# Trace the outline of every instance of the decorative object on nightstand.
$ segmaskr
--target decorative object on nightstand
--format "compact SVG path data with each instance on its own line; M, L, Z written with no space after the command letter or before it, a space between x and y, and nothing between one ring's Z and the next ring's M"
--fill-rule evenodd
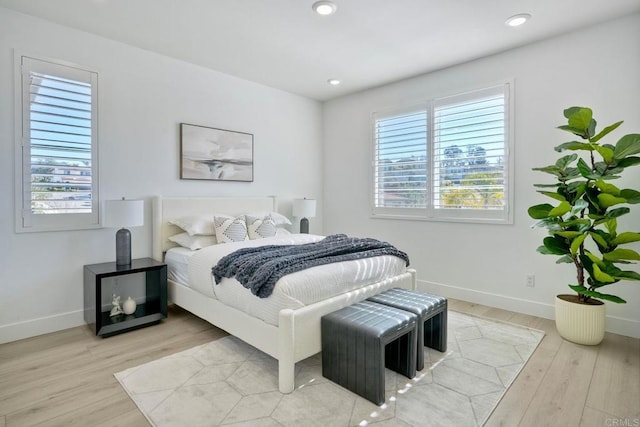
M113 307L110 312L110 317L116 316L123 313L123 311L120 305L120 297L113 293L112 302Z
M316 200L304 198L305 199L294 199L293 204L293 216L296 217L301 218L300 223L300 233L309 233L309 223L308 218L315 217L316 209Z
M137 305L135 300L134 300L129 296L125 302L123 304L122 309L124 313L124 314L129 315L134 313Z
M104 216L103 226L108 227L121 227L116 234L116 264L119 268L131 265L131 232L124 227L142 226L144 223L144 200L125 200L124 197L120 200L109 200L105 201Z

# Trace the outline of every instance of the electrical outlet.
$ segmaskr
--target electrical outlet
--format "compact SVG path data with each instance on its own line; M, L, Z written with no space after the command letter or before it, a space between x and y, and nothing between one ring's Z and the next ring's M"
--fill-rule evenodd
M535 287L535 275L526 275L526 279L525 284L527 287L531 287L531 288Z

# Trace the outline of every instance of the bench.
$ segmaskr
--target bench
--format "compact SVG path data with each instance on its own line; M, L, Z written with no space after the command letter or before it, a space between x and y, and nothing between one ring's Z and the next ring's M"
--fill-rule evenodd
M417 329L418 318L415 314L392 307L364 300L321 317L322 375L379 406L385 402L385 366L409 378L416 377Z
M446 352L447 342L447 301L445 297L410 290L401 288L394 288L368 298L368 301L386 305L411 312L418 316L418 328L416 368L419 371L424 368L424 360L423 345L437 350L441 352Z

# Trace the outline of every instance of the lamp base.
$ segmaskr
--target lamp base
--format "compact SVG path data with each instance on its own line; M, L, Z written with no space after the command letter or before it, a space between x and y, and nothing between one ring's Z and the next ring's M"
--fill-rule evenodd
M302 218L300 222L300 233L307 234L309 233L309 220L306 218Z
M118 230L116 234L116 266L118 267L129 266L131 263L131 232L127 229L123 228Z

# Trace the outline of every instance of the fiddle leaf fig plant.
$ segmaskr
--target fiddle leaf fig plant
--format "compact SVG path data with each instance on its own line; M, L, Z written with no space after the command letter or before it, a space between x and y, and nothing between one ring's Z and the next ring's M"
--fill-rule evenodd
M528 208L529 216L539 221L533 226L547 228L548 234L537 251L542 254L559 256L557 263L569 263L575 265L577 282L568 286L577 293L579 303L588 304L592 298L625 304L625 299L603 292L602 288L623 280L640 281L640 274L631 270L624 270L618 266L633 264L640 259L640 254L624 245L640 241L640 231L618 231L618 218L629 213L631 205L640 203L640 192L635 189L620 188L613 183L620 178L625 169L640 164L640 134L628 134L619 139L615 145L603 143L602 139L621 125L621 121L606 127L597 133L595 120L591 108L572 107L563 111L568 124L557 127L580 138L582 140L566 142L554 148L558 152L572 152L562 156L552 165L532 169L554 176L555 182L550 184L535 184L539 192L553 201Z

